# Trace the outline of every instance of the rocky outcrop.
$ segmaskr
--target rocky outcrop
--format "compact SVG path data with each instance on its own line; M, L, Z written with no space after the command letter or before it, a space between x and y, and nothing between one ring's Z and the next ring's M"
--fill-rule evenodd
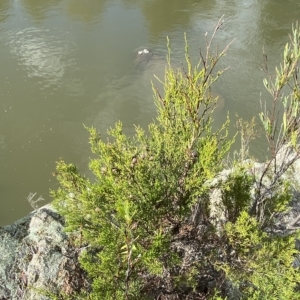
M43 207L34 211L27 216L16 222L12 225L0 228L0 300L17 299L45 300L50 298L46 293L58 294L62 292L68 295L83 288L88 288L89 285L86 278L86 275L79 265L78 260L80 249L75 247L72 243L72 238L63 231L64 220L49 204Z
M266 199L272 197L278 193L282 193L282 190L278 190L278 182L284 180L289 183L289 190L292 196L288 210L273 216L275 221L270 228L266 230L275 234L284 235L288 235L296 230L300 229L300 160L298 154L290 147L284 146L278 153L275 160L270 164L268 173L262 176L266 169L269 162L260 163L249 160L244 162L247 173L252 175L256 178L251 190L252 202L254 202L255 189L259 189L259 184L261 184L260 188ZM221 190L218 188L213 188L210 197L210 203L211 219L215 220L215 226L222 228L226 221L226 210L222 202ZM221 182L226 182L230 175L234 172L234 168L224 170L209 184L213 187L219 186ZM262 182L260 183L261 178L262 178Z
M12 225L0 228L0 300L17 299L37 299L46 300L51 299L49 292L55 295L62 294L70 295L82 289L89 291L90 287L86 274L80 267L78 260L82 248L74 246L75 232L71 235L64 232L64 220L49 204L34 211L27 216ZM289 211L276 215L274 226L269 229L272 233L284 235L300 228L300 161L290 148L284 148L278 155L276 162L278 171L274 174L290 181L293 195ZM207 228L207 224L201 218L201 207L198 203L193 210L189 222L180 228L171 246L183 255L183 265L189 265L191 260L198 259L200 255L198 237L201 232ZM225 221L225 208L222 204L220 190L214 188L210 196L212 219L215 219L215 227L222 227ZM168 273L162 278L147 278L150 293L155 300L160 292L161 285L167 287L168 281ZM267 163L257 163L249 162L249 172L259 179ZM219 183L228 179L233 169L223 171L210 183L212 187L217 187ZM204 291L211 282L213 277L217 282L219 274L213 270L209 273L210 283L204 278L198 281L204 286L197 287ZM263 187L267 192L275 181L268 175L264 180ZM232 292L239 293L233 289L228 287L228 299L239 299ZM295 159L293 166L286 172L283 167L291 160ZM294 266L300 267L300 257L295 257ZM180 292L184 295L190 294L192 296L192 291L187 291L183 288ZM300 250L300 242L296 240L296 248ZM207 242L203 249L210 252ZM164 299L174 299L169 294L170 298ZM212 247L217 246L212 243Z

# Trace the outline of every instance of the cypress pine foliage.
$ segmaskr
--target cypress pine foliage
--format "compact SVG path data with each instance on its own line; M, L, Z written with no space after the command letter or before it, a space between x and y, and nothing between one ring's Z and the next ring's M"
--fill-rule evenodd
M251 195L251 185L246 186L247 180L238 181L234 179L226 183L223 190L224 199L223 204L230 211L237 200L240 204L236 220L229 217L224 229L224 237L227 241L227 260L218 263L231 281L240 292L239 299L283 299L300 299L299 286L300 278L299 267L295 267L294 260L298 253L295 247L295 240L299 238L299 229L288 233L283 230L275 235L274 221L280 214L288 210L293 191L292 187L293 178L288 179L283 176L300 156L299 140L300 132L300 108L299 104L300 96L299 72L300 50L300 28L298 22L293 28L289 43L285 45L282 63L275 70L275 76L270 75L266 60L265 71L271 76L263 81L267 90L271 95L273 100L269 110L266 105L260 115L265 135L269 145L271 159L266 162L261 174L252 177L255 183L252 198L242 197L238 191L243 191L243 195ZM240 182L242 189L231 189ZM228 187L231 195L231 201L228 201ZM238 171L237 179L241 178Z
M207 52L196 67L192 67L186 44L186 70L173 70L170 61L170 48L164 84L164 95L160 95L154 87L154 96L157 107L157 120L149 125L149 135L141 128L136 126L136 135L130 139L124 135L121 122L108 132L112 139L104 142L94 128L89 128L92 151L96 154L96 158L91 160L90 167L96 178L93 182L81 176L75 166L62 161L58 162L57 169L60 188L54 194L54 205L61 214L65 216L68 231L80 230L83 243L87 243L93 251L86 251L80 261L93 280L93 299L140 299L143 273L148 272L155 275L162 275L163 271L180 263L179 255L169 250L173 230L181 225L200 196L206 193L208 189L206 182L214 177L223 167L222 159L234 140L227 137L228 120L221 129L213 132L212 127L212 115L217 99L211 97L211 86L223 72L213 72L218 61L224 55L225 51L212 56Z
M241 293L241 299L261 300L274 299L280 300L291 299L300 299L300 294L294 291L300 281L300 274L297 268L292 267L295 255L298 251L295 248L295 238L300 238L299 233L286 236L279 236L268 234L261 230L260 226L256 219L250 216L246 211L242 211L238 219L235 223L228 222L226 225L226 235L230 244L232 256L232 260L223 265L223 267L229 277Z
M192 66L186 41L186 68L176 70L171 65L169 47L168 64L165 74L163 95L153 87L155 101L157 108L157 118L149 126L147 135L138 125L132 139L124 135L121 121L108 131L110 138L104 142L95 128L89 128L91 149L95 156L90 162L90 168L95 176L93 180L83 177L74 165L59 161L57 165L57 178L61 187L53 192L54 206L66 219L66 230L77 233L77 244L85 249L80 258L82 266L88 273L92 282L92 291L86 296L75 295L76 299L126 300L141 299L248 299L300 299L296 288L299 281L299 270L291 266L295 255L294 244L297 232L287 236L274 235L265 231L277 213L286 210L290 199L290 188L281 177L284 172L274 173L274 156L266 166L259 180L249 172L243 161L234 161L235 170L225 181L218 184L221 194L220 211L225 219L218 227L211 212L212 203L209 194L212 188L211 182L224 167L224 158L235 138L228 138L229 120L218 130L212 131L213 120L212 116L217 100L211 96L211 86L223 72L215 70L218 62L225 54L227 47L220 53L211 51L211 45L215 34L221 25L220 20L211 39L207 40L205 53L200 53L200 61L196 66ZM285 100L284 105L288 110L288 124L284 125L286 141L296 149L295 138L299 132L292 118L299 122L299 112L290 108ZM270 140L270 126L275 126L279 122L265 113L260 115ZM241 156L244 160L248 154L246 143L247 137L243 136L243 152ZM195 217L200 211L201 221L190 220L191 210ZM292 161L287 161L281 170L286 171L299 155ZM264 184L266 176L271 183L267 195ZM290 66L296 73L299 56ZM300 40L299 28L292 33ZM293 49L300 49L300 44L297 39ZM250 124L243 132L252 133ZM291 102L295 107L298 100L294 97ZM275 157L279 150L274 146ZM298 94L298 84L293 93Z

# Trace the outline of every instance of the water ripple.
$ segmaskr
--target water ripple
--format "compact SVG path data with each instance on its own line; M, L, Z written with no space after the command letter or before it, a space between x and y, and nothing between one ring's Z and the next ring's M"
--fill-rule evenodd
M46 88L54 84L57 86L61 84L61 80L64 76L67 68L73 66L75 63L72 53L74 48L71 42L67 42L66 38L62 36L54 36L52 30L51 32L47 29L31 27L20 30L12 30L7 33L6 37L8 41L6 43L10 48L10 52L18 58L18 64L22 66L26 71L29 78L37 77L41 78L42 88Z

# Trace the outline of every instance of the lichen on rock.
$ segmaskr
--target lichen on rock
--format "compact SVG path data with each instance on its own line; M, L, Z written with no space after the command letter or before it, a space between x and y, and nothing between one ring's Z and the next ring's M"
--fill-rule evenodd
M1 255L0 266L0 299L37 299L46 300L51 299L46 295L47 293L58 294L63 293L69 295L83 288L87 289L89 286L85 272L79 267L78 257L80 250L73 245L69 236L63 231L64 220L49 204L43 207L34 211L27 216L16 222L12 225L0 228L0 251Z

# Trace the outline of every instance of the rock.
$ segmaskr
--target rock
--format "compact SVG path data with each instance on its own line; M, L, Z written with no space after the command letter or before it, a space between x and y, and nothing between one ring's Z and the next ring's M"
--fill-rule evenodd
M158 64L164 66L165 66L167 62L166 61L162 56L157 53L152 51L145 48L145 49L137 51L136 54L136 56L134 62L135 68L143 70L143 69L152 65L153 64Z
M153 57L154 53L153 52L146 49L144 49L139 51L138 51L135 58L134 63L136 68L143 68L147 66Z
M50 205L46 205L11 225L0 228L0 300L13 299L36 299L47 300L51 298L42 294L41 292L49 292L55 294L62 292L68 295L83 288L89 288L89 284L86 278L86 273L79 267L78 256L81 250L73 245L71 237L63 231L64 220Z
M276 163L276 173L269 173L263 177L261 192L264 193L264 197L266 198L274 196L274 194L282 192L276 184L278 178L289 181L290 187L290 191L292 195L288 210L281 213L277 213L274 217L275 221L272 227L266 229L267 232L282 235L287 235L300 229L300 166L300 160L297 154L292 147L283 146L278 153L275 162L270 166L274 169L274 163ZM211 219L218 232L221 232L224 225L227 221L226 215L227 215L226 209L222 201L222 193L219 187L222 182L226 182L231 174L234 172L234 168L221 171L214 179L207 183L212 189L210 193L210 205L209 209ZM255 190L258 186L262 175L269 162L264 162L260 163L249 160L244 162L244 166L249 174L254 175L255 181L250 191L252 203L253 204L255 200ZM199 216L202 207L195 205L190 218L191 222L198 222L201 218L201 213ZM286 166L291 163L292 163L287 170Z
M149 50L145 49L144 50L138 51L138 55L148 54L151 52Z
M68 295L83 289L89 292L91 287L86 274L80 267L78 260L82 248L74 246L73 240L77 233L70 234L64 233L64 220L50 205L46 205L11 225L0 228L0 300L12 299L41 300L51 300L50 296L45 295L45 291L57 295L61 293ZM212 241L211 245L205 241L205 245L197 238L210 232L210 223L204 220L202 214L204 209L200 201L194 206L189 220L177 229L178 233L174 236L171 247L174 251L182 254L183 263L181 269L188 269L195 259L199 261L205 256L209 254L215 246ZM300 161L292 148L283 147L278 154L276 162L278 175L290 180L294 195L288 212L278 214L275 219L275 224L267 230L273 234L285 235L300 228L300 203L299 199L300 181ZM207 184L213 188L210 197L210 216L215 226L221 230L226 222L226 208L222 205L221 192L218 188L220 182L226 181L234 169L229 169L222 172ZM207 268L204 275L199 274L199 284L197 288L199 293L205 293L206 289L217 283L221 275L211 266ZM160 288L164 287L167 293L170 281L166 270L166 275L160 278L152 277L148 280L145 289L149 288L149 294L153 295L152 299L159 298ZM262 173L266 164L246 161L247 170L258 178ZM234 289L228 280L225 285L228 290L228 299L239 299L239 291ZM265 176L264 189L268 190L272 184L272 176ZM182 285L181 299L187 299L185 294L190 293L192 298L193 291L186 290ZM300 267L300 254L294 259L294 267ZM294 161L293 165L286 173L284 167L290 161ZM300 241L296 241L296 249L300 249Z

